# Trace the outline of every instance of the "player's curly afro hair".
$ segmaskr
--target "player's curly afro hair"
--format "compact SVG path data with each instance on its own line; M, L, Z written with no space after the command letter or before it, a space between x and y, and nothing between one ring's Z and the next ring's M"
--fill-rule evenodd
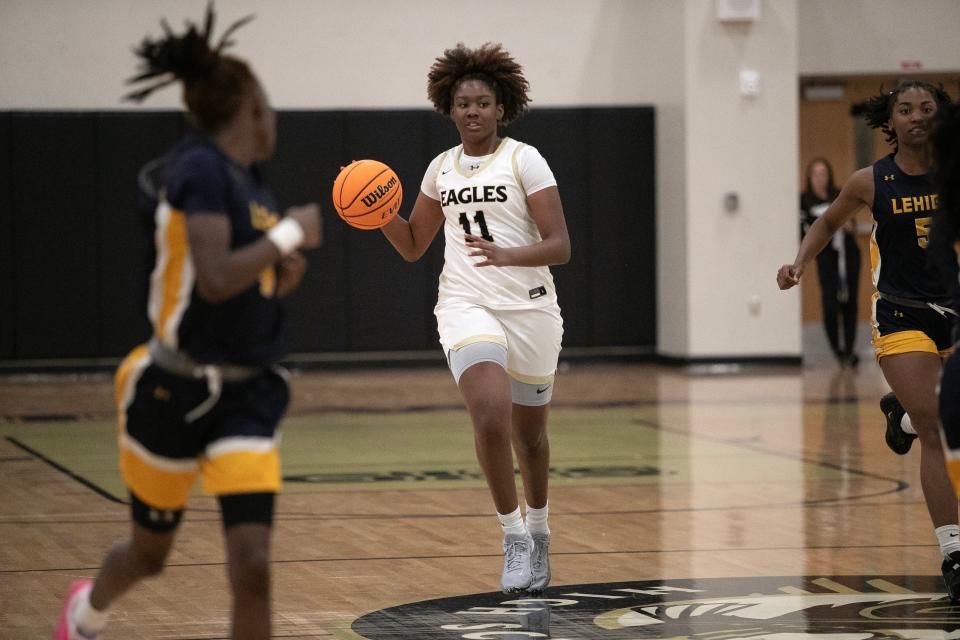
M428 96L437 111L446 116L450 116L454 94L462 82L469 80L481 80L494 91L497 104L503 105L504 113L501 123L505 125L514 121L525 113L530 100L528 96L529 84L523 75L521 65L498 43L487 43L476 49L467 48L461 41L455 48L445 50L443 55L436 59L428 74Z
M950 105L950 97L942 86L919 80L907 80L900 82L891 92L882 92L855 106L853 115L862 115L871 128L880 129L885 135L887 142L897 148L897 135L889 126L889 121L898 98L906 90L914 88L926 91L933 97L938 106L938 110L942 111Z
M166 20L160 21L165 35L156 41L146 38L133 50L140 60L140 73L128 80L127 84L141 84L149 82L148 86L133 91L125 96L126 100L140 102L155 91L178 81L183 82L183 99L195 124L204 131L214 132L231 119L255 80L252 72L245 62L235 57L222 54L223 50L234 43L229 37L239 28L254 18L250 15L238 20L228 27L215 46L211 42L215 18L212 0L206 10L203 29L187 20L183 34L175 34Z

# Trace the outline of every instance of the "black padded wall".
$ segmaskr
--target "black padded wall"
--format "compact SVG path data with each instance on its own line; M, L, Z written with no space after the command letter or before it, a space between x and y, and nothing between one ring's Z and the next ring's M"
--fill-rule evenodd
M146 340L151 332L146 316L146 287L153 264L152 237L149 233L148 221L138 211L138 192L136 185L138 171L147 160L161 156L168 150L170 140L176 140L185 129L183 117L175 113L153 114L150 127L144 127L142 115L129 113L108 113L97 116L96 181L97 254L98 262L96 272L98 281L97 322L91 333L96 334L98 354L119 354Z
M167 112L55 113L0 113L0 226L0 359L119 357L149 334L145 313L145 284L150 265L149 242L137 210L136 175L144 163L162 154L185 130L181 115ZM353 159L376 158L396 169L405 190L401 214L409 216L427 165L440 152L458 142L455 128L449 120L427 110L401 111L294 111L278 113L278 153L264 169L282 207L316 201L324 209L324 246L306 253L310 266L300 290L290 298L287 336L291 353L438 349L433 309L443 257L442 230L421 261L406 264L378 231L360 231L347 226L334 212L330 192L338 169ZM574 249L569 264L553 268L565 322L565 346L655 345L654 113L650 107L537 109L502 132L538 148L556 174Z
M592 311L591 343L611 345L654 345L656 340L656 245L653 206L655 195L655 151L653 110L609 109L589 112L586 136L589 148L587 162L591 169L589 181L593 217L590 226L590 244L585 251L589 255Z
M16 220L13 214L11 185L10 162L12 156L10 119L10 113L0 113L0 231L0 285L0 359L12 358L15 351L15 325L16 313L15 298L16 264L14 236Z
M309 268L300 287L291 297L287 317L287 338L291 348L299 352L343 351L349 342L348 283L346 268L348 249L346 239L350 232L332 209L330 191L344 153L344 114L340 112L286 112L278 115L278 144L275 157L265 169L266 177L277 197L281 208L317 202L322 208L324 241L321 248L305 251Z
M361 350L429 349L428 337L432 319L427 313L436 297L428 285L430 261L405 262L386 240L382 233L349 229L347 236L348 254L347 267L351 295L348 304L351 320L350 347ZM347 137L345 161L372 158L385 163L396 171L403 187L402 215L408 216L418 193L428 151L425 144L426 118L422 111L391 112L389 119L384 119L384 112L367 111L348 114L345 129Z
M99 220L97 195L98 171L96 159L97 139L97 118L91 115L14 114L12 118L11 171L13 214L18 220L13 232L16 267L14 317L16 337L15 356L21 358L54 358L96 355L99 351L97 328L102 320L98 313Z

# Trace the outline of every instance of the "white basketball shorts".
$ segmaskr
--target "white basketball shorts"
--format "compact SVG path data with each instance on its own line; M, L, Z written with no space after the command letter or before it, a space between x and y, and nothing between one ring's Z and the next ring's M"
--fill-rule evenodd
M447 299L438 303L435 309L440 340L445 356L469 344L486 341L502 345L507 349L507 373L517 381L535 385L552 384L560 353L563 331L563 324L558 305L526 309L491 309L466 301L455 299Z

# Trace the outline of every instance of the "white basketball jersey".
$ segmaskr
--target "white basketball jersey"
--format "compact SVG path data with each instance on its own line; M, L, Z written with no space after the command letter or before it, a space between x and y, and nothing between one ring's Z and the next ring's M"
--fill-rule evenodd
M509 138L504 138L496 151L476 166L464 168L461 159L464 148L460 145L443 153L431 165L444 217L445 261L439 282L439 301L455 298L471 301L492 309L509 309L539 307L556 303L556 293L549 267L475 267L483 258L470 256L464 237L467 232L487 239L502 247L528 246L542 240L528 209L525 190L517 166L517 156L526 145Z

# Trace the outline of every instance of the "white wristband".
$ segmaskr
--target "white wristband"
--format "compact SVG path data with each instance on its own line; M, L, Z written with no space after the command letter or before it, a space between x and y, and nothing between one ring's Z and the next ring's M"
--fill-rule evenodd
M289 255L301 245L305 237L305 233L299 222L291 218L284 218L279 222L267 231L266 236L277 248L283 256Z

